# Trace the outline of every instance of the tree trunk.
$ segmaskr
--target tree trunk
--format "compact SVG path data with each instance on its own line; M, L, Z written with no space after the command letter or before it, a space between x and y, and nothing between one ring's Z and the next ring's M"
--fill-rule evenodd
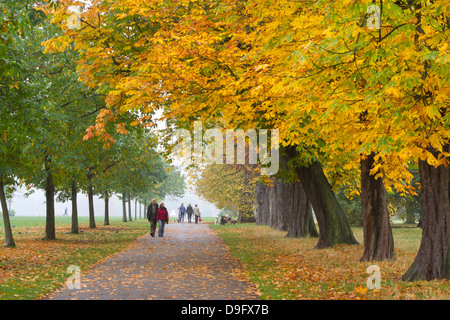
M318 237L318 233L313 220L311 205L307 199L302 186L299 182L290 183L285 183L281 180L274 180L274 185L272 186L258 183L256 187L256 208L257 214L256 219L256 224L264 225L268 225L274 228L281 230L287 231L287 237Z
M335 196L319 162L314 160L309 166L295 166L296 171L307 197L311 204L317 219L319 227L319 240L315 247L319 249L324 248L331 247L337 244L356 244L358 243L354 237L346 216ZM296 157L297 152L293 147L287 151L292 158Z
M315 227L312 215L312 211L311 206L307 198L302 186L300 182L295 182L290 185L287 185L287 193L289 197L288 205L289 203L290 212L287 233L286 237L309 237L307 236L317 237L318 235L317 231Z
M392 232L390 225L386 199L386 192L382 178L375 179L374 175L370 175L370 171L373 166L375 153L371 153L366 159L361 159L361 193L364 239L364 251L360 261L374 261L395 260L394 249L394 244Z
M405 224L416 224L415 217L414 211L412 211L407 205L406 207L406 219Z
M147 201L148 200L144 199L144 206L143 215L143 219L147 218L146 217L147 207Z
M45 240L53 240L56 238L55 223L54 197L55 189L54 187L53 176L50 165L51 161L50 156L47 155L45 159L44 165L46 173L46 184L45 188L46 200L46 217Z
M3 177L0 177L0 200L2 209L2 213L5 233L6 247L11 247L11 248L15 247L15 244L13 236L10 222L9 211L7 205L6 196L4 188L4 184Z
M402 279L406 281L441 279L450 279L450 254L449 250L450 246L450 167L442 165L435 167L430 165L425 161L419 160L419 169L422 199L422 235L421 244L415 259L410 267L403 276ZM446 153L450 151L450 145L446 144L443 149ZM437 152L432 152L437 159Z
M275 204L274 202L275 208L275 213L272 227L276 229L276 230L285 231L287 230L287 224L285 223L286 207L286 203L287 199L286 194L287 189L284 185L283 181L280 179L275 179Z
M104 225L110 225L109 220L109 196L108 192L105 192L104 197L105 208Z
M89 227L92 228L96 228L95 217L94 211L93 192L93 188L91 182L89 182L88 189L88 193L89 211Z
M131 199L130 192L128 192L128 213L129 221L132 221L131 208Z
M72 218L71 233L74 234L78 234L79 232L78 218L77 201L77 185L75 180L72 180L71 191L71 196L72 214Z
M261 225L268 225L269 223L269 218L270 214L268 196L268 192L269 186L266 185L261 183L257 183L256 190L256 213L257 211L256 220L256 224Z
M123 217L123 222L127 222L126 207L126 195L125 191L123 191L122 196L122 201Z
M269 214L270 212L268 224L271 227L276 229L278 220L277 221L278 210L277 205L276 207L277 201L277 197L276 199L277 191L277 186L275 182L272 187L268 188Z

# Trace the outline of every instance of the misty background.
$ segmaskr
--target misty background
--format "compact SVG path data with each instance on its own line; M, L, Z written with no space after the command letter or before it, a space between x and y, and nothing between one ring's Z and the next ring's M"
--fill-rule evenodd
M30 192L23 188L15 191L11 200L8 200L8 206L10 210L14 210L16 216L46 216L45 192L37 189L30 195L26 198L25 194ZM201 199L187 188L183 197L179 198L167 196L164 200L165 205L169 212L170 216L174 217L178 215L178 209L182 202L186 208L189 203L193 206L197 204L203 217L207 217L216 216L221 211L212 204ZM112 217L122 217L122 201L116 196L112 196L109 201L109 215ZM88 199L87 194L78 193L77 199L78 211L78 216L88 216ZM63 202L59 202L55 201L55 216L63 216L67 208L67 215L71 217L71 201ZM95 216L104 217L104 200L94 195L94 208ZM134 220L135 202L131 201L131 211L132 217ZM139 217L140 208L138 203L137 210L137 216ZM141 205L141 211L143 215L145 210L143 205Z

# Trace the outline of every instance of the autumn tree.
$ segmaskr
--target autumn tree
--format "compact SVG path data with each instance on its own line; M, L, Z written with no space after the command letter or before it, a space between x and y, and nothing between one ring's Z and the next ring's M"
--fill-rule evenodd
M244 8L242 3L216 3L217 11L198 3L192 3L186 6L168 2L154 4L157 15L149 19L159 23L148 23L147 10L135 4L124 2L124 6L112 14L98 15L109 7L107 2L99 2L83 11L81 22L85 22L86 27L76 31L67 30L66 35L72 38L63 37L55 41L47 42L47 47L51 50L65 48L69 41L75 41L82 54L80 62L90 60L90 65L83 64L82 77L91 84L96 85L100 79L93 78L93 69L104 77L110 77L112 70L106 68L103 50L110 51L114 46L114 55L106 55L119 76L109 82L111 86L108 98L110 107L119 100L125 110L139 108L143 111L164 105L167 118L177 117L180 123L192 117L204 120L218 116L224 121L225 126L260 127L262 123L259 119L264 117L266 127L276 127L277 123L271 121L278 113L267 108L274 110L279 106L273 106L266 95L260 96L262 87L251 80L267 67L259 59L253 60L254 55L262 48L261 43L249 44L256 34L255 28L245 20L247 15L240 13ZM319 248L341 242L356 243L346 222L338 223L321 224L324 228L331 225L333 232L321 232L324 237L331 238L326 241L320 240ZM335 210L339 205L337 201L315 201L317 215L326 210L332 210L331 217L337 216L336 221L346 221L341 210ZM67 16L64 5L56 14L54 20L63 26ZM328 183L322 183L322 187L309 192L333 197L332 192L320 192L328 187ZM102 49L100 51L90 46L92 42L92 34ZM235 28L240 23L244 23L246 32ZM107 30L100 27L101 23L106 23L112 27ZM325 209L319 206L323 203L335 203ZM132 30L132 36L121 37ZM132 70L136 70L136 76L130 77ZM251 59L241 59L250 53ZM318 187L309 183L308 187ZM343 229L336 233L335 228ZM194 34L189 30L198 30ZM183 70L182 75L176 70ZM188 103L190 108L183 107ZM275 77L271 83L275 84ZM153 57L150 61L147 56ZM227 87L221 84L228 83ZM140 90L143 85L146 89Z
M12 232L11 227L6 199L6 188L13 184L19 168L22 168L29 162L23 161L22 155L26 147L26 127L21 124L26 115L25 109L19 104L23 102L24 95L22 94L23 88L19 80L18 81L22 67L15 58L14 46L20 35L27 30L28 14L28 7L21 5L16 5L12 3L0 3L0 10L2 13L0 17L0 106L0 130L1 134L0 165L0 199L5 233L6 247L15 247L15 243Z
M34 175L35 169L44 167L44 174L37 177L35 181L46 179L47 184L47 214L46 237L50 239L54 237L52 173L50 166L51 160L47 152L48 148L42 146L45 129L41 130L42 123L46 126L48 119L46 107L57 99L51 101L47 95L52 83L42 75L55 71L50 64L57 61L52 57L48 59L42 58L42 49L40 42L52 32L43 23L45 16L28 2L17 4L8 2L1 4L1 9L7 13L9 9L10 16L5 14L6 20L5 27L7 32L2 34L2 39L6 40L6 45L2 47L1 57L10 67L5 70L5 81L2 85L2 120L4 124L2 128L4 160L9 163L2 174L4 181L9 175L9 182L13 178L27 179ZM61 78L54 77L55 84L54 89L61 85ZM10 34L7 30L15 24L16 29L9 29ZM12 80L13 83L3 86ZM14 131L10 130L14 127ZM18 158L20 154L20 162Z
M73 42L80 53L79 65L80 77L87 83L105 90L108 108L117 113L119 104L123 110L141 110L143 115L163 106L165 118L175 118L182 127L197 119L204 121L221 121L224 128L279 128L280 142L290 159L316 214L320 231L317 247L321 248L340 243L356 243L348 223L331 189L327 176L340 168L336 164L346 160L341 176L344 181L348 172L360 174L365 236L364 260L393 259L393 245L385 198L386 190L414 193L408 168L412 162L418 162L421 179L424 228L421 247L416 260L405 279L448 277L448 261L447 230L439 227L448 223L449 197L433 198L435 194L448 194L448 68L447 64L448 32L447 20L449 5L444 1L382 1L376 2L347 0L342 3L331 1L303 2L279 1L268 4L258 1L241 1L189 2L163 1L142 4L124 0L117 7L108 1L93 1L92 6L82 11L80 30L67 30L64 24L68 16L67 7L72 1L65 1L53 12L54 21L60 24L64 32L63 36L46 42L49 51L65 50ZM98 133L108 136L103 126L99 126Z
M196 176L194 181L195 191L199 196L214 204L220 209L227 209L238 213L238 221L243 223L254 221L256 182L259 173L257 169L250 165L230 164L225 165L215 164L211 164L204 167Z
M315 110L314 126L332 123L328 120L331 115L335 126L327 126L321 133L328 146L336 150L349 151L361 158L362 183L366 181L375 187L362 194L365 225L365 259L393 258L393 253L386 209L372 204L384 203L385 193L380 178L387 187L407 192L412 175L407 170L411 161L422 163L422 171L429 172L421 175L422 191L433 187L427 186L428 174L434 173L437 180L448 181L445 174L448 166L448 116L445 108L448 84L441 47L446 43L447 25L443 22L449 6L443 2L425 3L420 1L408 2L393 2L379 1L378 7L382 23L375 28L368 28L373 21L364 15L370 4L364 1L352 2L345 8L333 3L324 4L323 10L343 13L324 17L323 23L327 26L326 37L304 49L296 61L311 74L315 74L316 83L312 83L307 91L321 93L312 97L320 102ZM435 248L441 248L442 240L431 240L424 230L423 245L429 249L419 250L418 259L427 264L429 270L439 270L440 275L420 274L425 269L415 274L417 278L443 277L445 266L438 262L430 267L431 256L424 258L424 252L437 255L437 261L446 256L446 249L435 252L427 243L433 242ZM448 207L448 199L442 198L436 202L423 199L423 210L434 208L434 214L446 220L447 213L442 208ZM448 184L433 183L434 188ZM434 226L438 220L432 219L428 222ZM427 165L437 170L427 171ZM420 264L414 263L413 268Z
M29 127L30 152L36 165L33 169L23 175L25 181L45 190L46 196L46 229L45 238L50 240L55 238L54 211L54 202L58 186L68 181L75 190L76 188L75 176L82 172L75 166L81 164L80 158L90 154L86 145L80 146L75 137L81 142L87 123L82 121L90 118L90 123L94 120L97 112L104 106L104 98L90 90L79 81L75 70L76 52L71 50L61 53L49 54L45 53L41 43L54 35L57 30L48 20L41 10L40 15L33 28L33 36L29 35L21 39L20 58L25 62L22 77L27 89L25 93L28 97L28 116L24 121ZM93 221L91 216L89 225L93 226Z

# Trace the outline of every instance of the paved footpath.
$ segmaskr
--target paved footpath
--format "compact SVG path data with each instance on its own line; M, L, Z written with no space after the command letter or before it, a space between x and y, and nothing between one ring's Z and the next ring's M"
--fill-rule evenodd
M242 266L237 259L231 256L228 248L223 242L206 224L182 223L171 223L166 226L165 237L152 237L148 235L139 238L127 249L108 258L86 271L81 270L81 289L69 289L65 287L49 295L46 299L65 300L73 299L82 300L92 300L96 299L105 300L113 299L126 300L146 299L167 300L236 300L241 299L246 300L259 299L258 292L256 286L248 280Z

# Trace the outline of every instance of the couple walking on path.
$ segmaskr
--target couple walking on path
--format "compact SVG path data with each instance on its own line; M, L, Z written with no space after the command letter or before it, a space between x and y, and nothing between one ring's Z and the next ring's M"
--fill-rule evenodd
M151 203L148 207L147 214L147 218L150 223L150 233L153 238L155 235L156 229L156 225L158 222L158 236L163 238L164 234L164 230L165 224L167 224L169 220L169 215L167 210L164 205L164 202L162 202L158 205L155 198L153 198Z
M188 223L191 223L192 214L194 214L195 223L197 224L200 218L200 211L196 203L194 208L193 209L190 203L187 207L186 209L183 204L182 202L181 205L179 209L179 222L184 222L184 218L186 213L188 216Z

